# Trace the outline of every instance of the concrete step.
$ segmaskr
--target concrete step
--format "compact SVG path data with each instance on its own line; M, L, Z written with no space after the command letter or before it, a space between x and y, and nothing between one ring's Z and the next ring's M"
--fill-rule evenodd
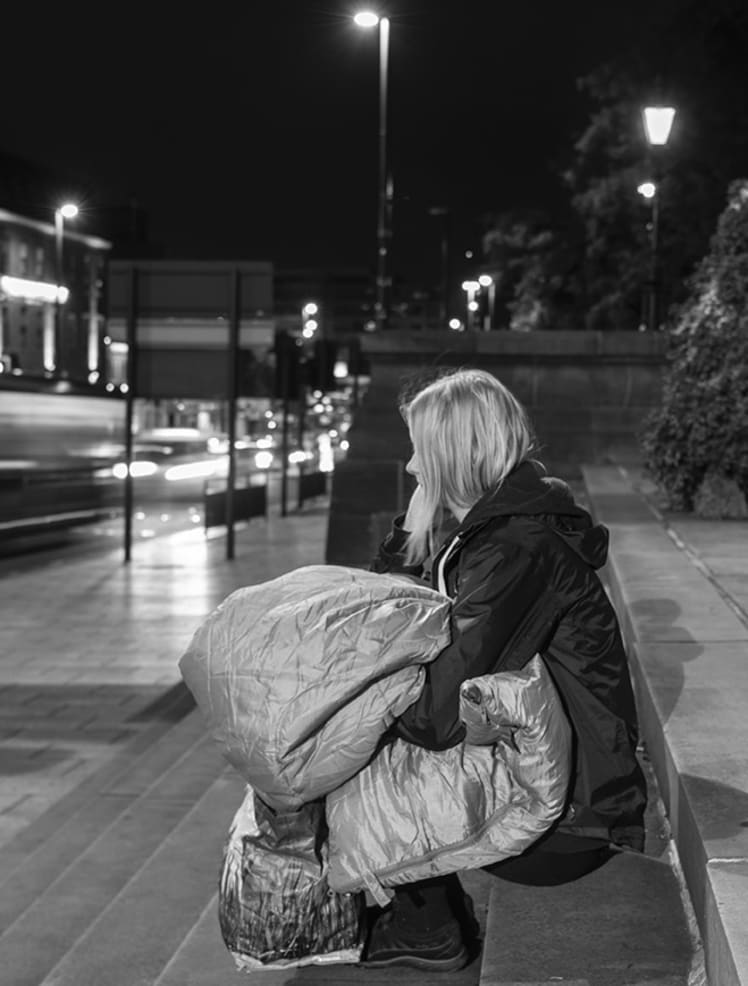
M232 817L242 797L243 784L234 771L226 768L137 869L133 868L131 878L88 923L87 927L41 982L45 986L148 986L155 982L205 910L217 886L222 846ZM233 965L226 951L222 970L228 973Z
M103 787L132 767L139 757L151 762L154 747L166 754L170 744L160 744L160 739L173 729L177 729L172 746L176 757L181 751L182 735L185 731L198 736L203 728L197 716L182 726L182 722L195 705L194 700L184 685L173 688L158 702L153 725L139 730L105 766L96 770L67 794L55 802L54 808L43 814L0 847L0 895L2 891L2 880L18 866L26 863L30 855L54 835L67 820L76 814L87 800L94 798ZM145 709L136 718L142 719Z
M78 812L52 841L2 885L5 915L12 919L0 937L0 964L13 986L36 986L114 899L177 826L225 768L215 746L203 731L189 746L180 745L178 758L173 757L180 736L167 736L162 746L153 751L153 760L138 760L131 774L125 773ZM136 940L125 930L124 936L132 949ZM149 774L153 775L151 784L143 789ZM55 850L59 851L61 862L55 862ZM35 899L28 899L46 884Z
M134 801L159 784L171 767L197 746L205 743L205 726L199 713L194 712L167 731L161 727L141 736L107 766L100 769L0 851L0 935L121 815L128 810Z

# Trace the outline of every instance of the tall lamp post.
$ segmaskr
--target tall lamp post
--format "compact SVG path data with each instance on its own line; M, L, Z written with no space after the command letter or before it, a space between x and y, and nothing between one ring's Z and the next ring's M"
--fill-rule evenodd
M390 19L368 10L357 13L354 17L354 22L361 28L379 27L379 113L378 136L378 198L377 245L375 320L377 329L387 328L389 312L389 246L391 234L391 217L392 185L388 172L387 135L387 106Z
M63 254L64 232L64 220L74 219L78 214L78 206L72 203L65 203L55 209L54 215L55 223L55 283L56 287L55 298L54 329L54 361L55 367L59 373L62 338L61 313L61 307L63 299Z
M657 331L659 327L660 264L659 259L659 232L661 169L658 148L665 146L669 138L675 114L675 108L667 106L649 106L643 109L644 128L647 140L652 150L653 178L652 182L643 184L653 187L651 194L642 193L652 201L650 287L647 324L649 331Z

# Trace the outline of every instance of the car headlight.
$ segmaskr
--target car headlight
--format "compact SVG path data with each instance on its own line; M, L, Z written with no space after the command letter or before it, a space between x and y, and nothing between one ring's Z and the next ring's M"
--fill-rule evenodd
M130 465L130 476L134 478L152 475L158 471L158 464L147 460L135 460ZM128 472L127 464L125 462L115 463L112 469L112 475L118 479L125 479Z
M215 474L217 467L215 462L207 461L203 461L173 466L166 470L164 476L167 481L175 481L198 478L205 478Z

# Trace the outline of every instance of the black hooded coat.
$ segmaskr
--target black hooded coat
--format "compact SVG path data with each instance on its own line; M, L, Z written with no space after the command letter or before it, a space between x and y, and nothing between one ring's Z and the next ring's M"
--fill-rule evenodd
M594 524L588 512L576 504L567 483L542 475L534 463L526 462L517 467L497 489L486 494L451 532L434 558L430 570L436 573L442 560L447 593L453 600L450 644L426 669L426 682L420 697L392 727L399 737L435 751L457 745L465 734L458 716L460 683L469 678L522 667L537 653L541 654L556 686L572 726L575 762L567 809L557 831L639 849L643 848L646 781L636 758L637 718L628 665L616 615L596 572L607 560L608 532L604 525ZM399 571L422 576L423 570L404 567L402 554L407 536L399 516L371 566L374 571Z

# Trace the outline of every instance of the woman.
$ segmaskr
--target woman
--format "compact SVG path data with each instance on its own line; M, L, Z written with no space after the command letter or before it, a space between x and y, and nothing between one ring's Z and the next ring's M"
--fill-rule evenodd
M449 372L422 389L403 409L414 451L406 468L418 482L404 517L397 517L371 568L376 571L399 571L424 576L429 558L431 583L452 598L451 643L427 668L423 693L393 727L396 736L436 751L458 744L465 734L458 715L460 683L473 676L521 668L536 653L542 654L572 725L575 763L565 816L525 854L488 868L497 875L529 884L553 884L575 879L606 862L615 846L643 849L646 782L636 758L637 726L633 692L617 618L596 572L607 560L608 532L576 504L566 483L547 476L532 456L533 438L525 411L511 393L492 375L474 368ZM470 960L470 937L475 931L456 875L397 888L393 905L377 917L369 937L365 962L376 967L403 964L434 971L459 969ZM439 548L433 532L452 526Z

